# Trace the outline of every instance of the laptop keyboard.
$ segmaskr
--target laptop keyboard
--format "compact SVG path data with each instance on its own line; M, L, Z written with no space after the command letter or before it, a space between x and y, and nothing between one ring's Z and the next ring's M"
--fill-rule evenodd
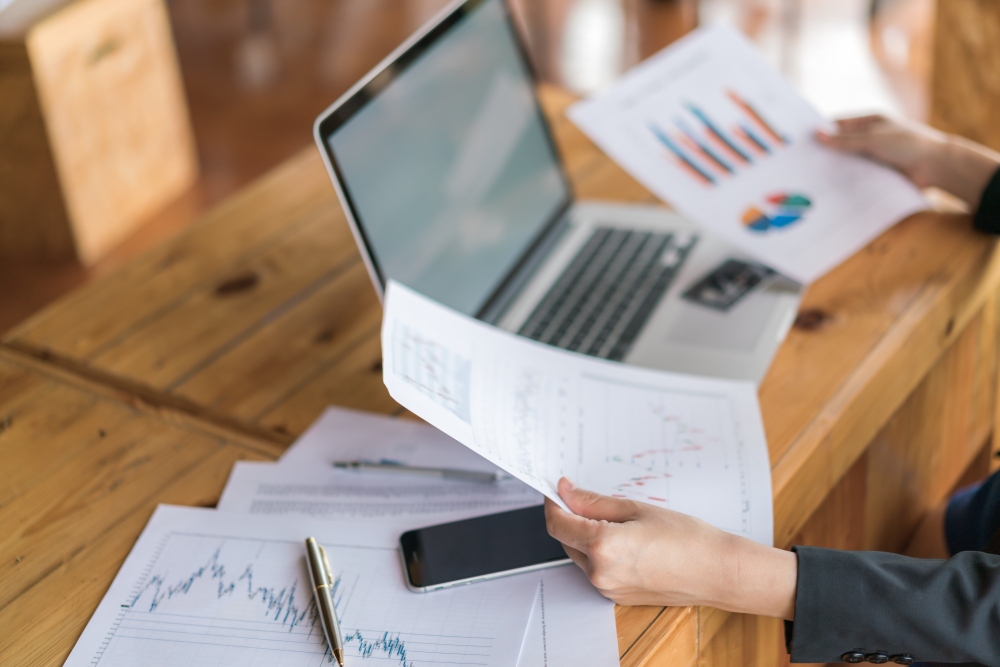
M540 302L520 329L519 334L544 343L593 356L621 361L626 355L659 301L666 292L697 241L697 236L654 233L623 229L598 227Z

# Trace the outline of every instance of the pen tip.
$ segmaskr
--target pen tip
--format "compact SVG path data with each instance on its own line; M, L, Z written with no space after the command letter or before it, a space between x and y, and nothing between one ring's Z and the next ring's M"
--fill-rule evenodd
M344 653L343 649L335 649L333 652L337 660L339 666L342 667L344 666Z

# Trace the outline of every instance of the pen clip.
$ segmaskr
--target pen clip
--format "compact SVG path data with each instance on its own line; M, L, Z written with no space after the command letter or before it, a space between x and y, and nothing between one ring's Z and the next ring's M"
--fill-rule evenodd
M328 559L327 553L325 549L322 545L319 545L319 549L322 561L323 566L325 570L326 576L332 588L334 581L333 571Z

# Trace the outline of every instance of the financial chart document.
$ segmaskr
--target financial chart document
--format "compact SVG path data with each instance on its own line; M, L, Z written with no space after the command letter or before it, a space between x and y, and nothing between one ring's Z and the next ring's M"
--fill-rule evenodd
M754 386L749 383L710 379L641 369L568 352L513 335L452 311L396 283L390 283L386 295L382 334L384 380L391 395L404 406L562 506L555 488L559 478L566 475L578 485L609 495L642 501L694 515L724 530L770 545L774 541L769 457Z
M634 68L609 89L570 108L568 115L596 144L657 196L780 272L806 285L818 279L903 217L928 207L920 191L897 172L859 157L838 153L815 142L814 132L829 125L739 33L723 25L694 32Z
M317 616L304 559L304 537L313 535L327 548L336 579L334 598L344 638L347 662L352 665L494 665L498 667L516 664L538 589L539 578L523 576L428 594L415 594L406 589L398 551L377 524L368 533L361 523L340 524L296 517L259 517L196 508L158 507L65 664L69 667L146 667L152 665L199 665L205 667L245 667L249 665L318 666L329 664L329 653Z

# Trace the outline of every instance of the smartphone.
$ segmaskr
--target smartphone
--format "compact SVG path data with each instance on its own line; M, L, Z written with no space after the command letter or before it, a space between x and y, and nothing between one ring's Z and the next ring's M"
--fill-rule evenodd
M408 531L400 537L401 552L408 586L413 591L426 592L564 564L570 562L561 544L549 535L546 528L543 505L526 508Z

